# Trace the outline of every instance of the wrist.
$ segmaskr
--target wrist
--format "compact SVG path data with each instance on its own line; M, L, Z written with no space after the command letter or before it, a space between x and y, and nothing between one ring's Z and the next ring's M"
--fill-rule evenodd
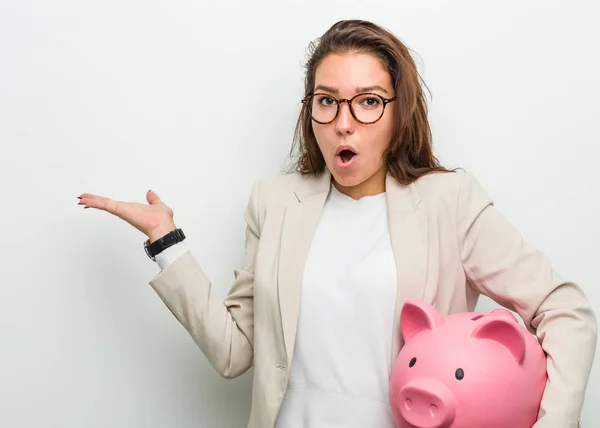
M150 234L155 241L149 242L150 239L144 243L144 249L149 258L156 262L156 256L172 246L184 240L186 237L182 230L178 228L167 231L169 228L161 229L156 229Z
M155 229L148 233L149 242L150 244L154 242L177 228L173 223L172 224L164 226L159 227Z

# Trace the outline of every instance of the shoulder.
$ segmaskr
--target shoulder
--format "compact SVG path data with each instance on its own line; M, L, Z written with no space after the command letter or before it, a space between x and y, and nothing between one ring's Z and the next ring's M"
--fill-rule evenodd
M415 187L421 196L426 197L434 197L439 194L446 194L457 190L468 174L467 172L460 170L455 171L445 172L432 172L421 177L414 182Z
M311 180L311 178L296 172L283 175L263 178L258 181L254 184L260 186L261 192L269 199L272 197L278 197L291 192Z
M252 198L255 198L257 205L262 206L268 205L279 202L284 202L295 195L293 191L305 185L316 179L311 177L294 172L283 175L262 178L254 182L252 192Z
M438 206L458 212L471 209L473 207L480 207L493 204L492 200L482 185L472 173L462 170L458 170L450 172L430 173L416 180L413 184L423 201L430 205Z
M291 202L297 201L295 191L302 188L313 188L322 182L322 177L305 175L295 172L283 175L263 178L257 180L253 183L250 196L248 202L246 213L247 218L251 217L257 220L258 223L262 224L266 214L267 209L285 205Z

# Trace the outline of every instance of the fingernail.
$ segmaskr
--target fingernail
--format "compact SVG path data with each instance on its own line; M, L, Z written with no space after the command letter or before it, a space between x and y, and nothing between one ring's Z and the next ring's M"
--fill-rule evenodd
M76 198L81 199L83 198L79 196Z

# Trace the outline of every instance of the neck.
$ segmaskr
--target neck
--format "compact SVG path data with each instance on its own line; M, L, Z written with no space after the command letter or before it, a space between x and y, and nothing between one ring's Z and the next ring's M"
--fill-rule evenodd
M385 192L386 169L383 168L366 180L354 186L343 186L333 179L333 184L338 191L356 200L368 196L374 196Z

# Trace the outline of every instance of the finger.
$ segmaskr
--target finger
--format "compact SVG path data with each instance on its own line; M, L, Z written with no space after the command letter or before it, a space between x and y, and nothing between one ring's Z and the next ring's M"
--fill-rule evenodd
M161 203L161 200L156 193L155 193L151 190L149 190L146 195L146 198L149 204L152 205L156 205Z
M101 196L89 193L83 193L78 196L78 199L84 199L82 198L90 199L97 198Z
M120 202L107 198L95 196L96 197L83 197L78 204L86 206L83 208L94 208L105 211L117 216L121 217L122 213L121 204Z
M122 212L121 208L123 204L121 202L113 200L109 198L103 198L100 203L102 209L108 212L121 218L122 218Z

